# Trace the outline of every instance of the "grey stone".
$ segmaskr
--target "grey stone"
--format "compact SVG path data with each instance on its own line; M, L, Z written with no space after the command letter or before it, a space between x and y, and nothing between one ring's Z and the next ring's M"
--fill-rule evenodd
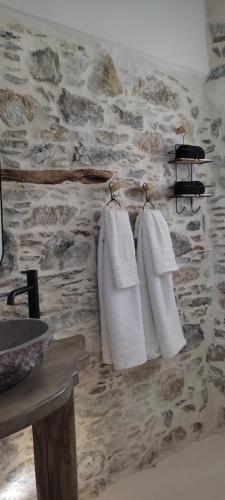
M75 53L71 53L66 56L67 58L67 80L73 77L70 75L75 75L76 79L75 80L77 83L83 80L79 80L79 79L83 74L86 70L88 68L89 62L88 58L84 55Z
M195 370L199 368L203 360L202 356L195 358L190 361L187 366L188 371L193 372Z
M16 62L20 61L20 56L17 54L13 53L9 51L5 51L4 53L4 57L7 59L8 59L12 61L16 61Z
M182 410L186 413L191 413L196 411L196 408L194 404L188 404L184 406L183 405Z
M225 382L225 376L222 369L217 367L213 365L211 365L209 366L208 377L209 381L215 382L224 380Z
M24 85L28 82L28 78L23 78L7 73L4 75L4 79L10 82L11 83L18 85Z
M225 77L225 64L222 64L212 69L209 74L207 79L208 81L211 80L219 79L220 78Z
M16 51L22 51L22 47L21 47L18 45L10 41L6 41L3 43L0 42L0 47L1 47L8 51L12 51L11 50L15 52Z
M173 449L176 445L178 443L186 438L187 434L187 433L183 427L182 426L178 426L170 431L163 439L162 442L161 447L163 451L167 451Z
M84 125L90 122L91 123L97 125L102 125L104 120L103 109L100 105L97 104L93 101L87 98L78 96L71 94L64 89L61 94L59 98L58 103L60 110L66 122L72 125Z
M223 345L216 345L212 343L209 347L208 349L206 361L207 359L207 362L213 361L211 362L220 361L224 361L225 359L225 346Z
M19 154L27 150L28 146L28 142L24 140L14 139L1 139L0 142L0 153L8 155L13 154L11 155Z
M61 125L57 123L53 123L48 129L42 129L40 133L41 138L47 140L60 142L64 142L68 140L69 138L69 130Z
M212 301L212 298L210 297L198 297L194 299L190 302L190 307L200 307L204 305L210 305Z
M136 84L133 89L134 93L141 97L145 100L157 105L159 105L169 109L175 111L179 108L179 101L178 94L172 91L171 88L162 81L154 76L150 76L143 80L139 78Z
M146 170L142 169L130 169L127 175L129 179L130 178L135 178L142 179L146 174Z
M45 162L45 161L53 156L55 151L55 145L50 143L45 143L47 144L38 144L32 147L27 156L29 158L36 164L41 164Z
M102 473L104 468L105 458L101 450L88 450L87 451L83 451L79 456L79 464L80 470L81 480L86 481L93 477L94 476L95 477Z
M87 262L90 254L90 242L85 238L81 236L74 236L73 234L65 232L60 230L54 235L49 238L47 242L43 245L41 255L40 265L41 269L45 270L54 268L60 270L71 267L75 265L78 266L82 265Z
M113 162L125 161L128 163L135 163L141 159L141 155L137 155L123 149L98 148L92 147L87 148L84 144L78 142L78 145L74 147L73 158L72 158L74 163L79 163L85 165L92 165L105 164Z
M15 130L9 129L11 130L6 130L2 133L1 137L3 138L10 139L19 139L23 138L27 136L27 130L23 129L19 129Z
M156 131L148 131L141 134L134 138L134 145L141 151L148 154L157 154L161 153L165 151L165 145L164 138L163 134L160 133Z
M0 30L0 37L5 39L8 40L20 39L20 36L14 34L13 31L4 30Z
M169 369L161 374L159 384L158 392L161 398L166 401L172 401L182 394L184 386L184 378L183 371L180 369Z
M208 402L209 396L208 391L209 393L208 389L208 385L207 387L204 387L201 392L202 400L203 400L203 404L206 405Z
M201 222L197 220L196 221L192 221L188 222L187 226L186 227L187 230L190 231L195 231L199 230L201 226Z
M11 232L7 229L8 230L4 230L3 234L4 248L4 254L3 259L0 266L0 278L7 275L7 276L13 272L17 271L18 246L16 238L13 236L12 232Z
M153 444L147 451L141 459L139 465L140 469L145 468L150 466L154 466L157 459L159 455L159 446L158 442L154 443Z
M139 113L134 113L128 110L123 109L117 105L113 105L112 108L113 113L117 114L118 122L121 124L138 130L142 130L143 128L143 115Z
M211 132L213 136L218 137L219 135L220 130L222 123L222 118L219 117L219 118L214 119L211 124Z
M225 23L219 22L215 23L209 23L209 27L213 43L217 43L225 41Z
M45 205L41 206L32 208L32 213L29 219L25 220L24 223L25 227L44 226L54 226L58 224L64 225L68 223L73 217L77 210L75 207L67 205L60 205L52 206Z
M10 435L9 437L1 439L0 444L0 453L3 458L4 456L4 463L5 469L8 467L13 460L13 459L18 452L18 448L16 443L12 441L12 439Z
M132 387L136 383L145 383L148 379L150 384L150 381L154 376L154 375L158 373L160 369L160 363L159 359L156 359L142 366L142 368L140 371L140 367L135 368L130 371L130 372L126 374L126 373L123 374L124 380L128 386L129 383Z
M20 167L20 162L14 159L13 159L9 156L10 157L6 156L3 155L2 158L2 166L12 168L16 168L16 169Z
M202 139L202 143L207 145L211 144L211 139Z
M88 81L87 85L90 90L98 95L103 95L114 97L119 95L123 93L123 88L121 82L118 77L116 69L110 55L106 54L100 58L96 65L92 74Z
M213 49L212 49L216 56L220 58L221 58L221 52L219 48L217 47L213 47Z
M99 386L98 386L90 390L89 395L91 395L100 394L106 390L106 386L105 385L101 385Z
M204 340L204 333L200 325L196 324L185 324L183 327L184 335L187 343L185 347L184 347L182 351L184 352L188 352L195 348L199 347Z
M37 104L35 100L29 95L25 94L21 95L11 90L7 89L0 89L0 117L7 126L12 128L20 126L26 124L26 121L32 121L34 117L34 113L37 108Z
M191 114L194 119L196 119L198 117L199 113L199 107L197 106L195 106L191 108Z
M121 403L122 405L124 395L122 389L112 389L114 390L109 390L105 393L95 395L95 397L88 396L84 396L80 398L80 405L78 409L77 407L77 412L80 417L93 419L97 417L97 418L106 417L109 412L113 410L121 408ZM90 401L92 397L92 402Z
M176 257L178 257L184 255L192 250L191 242L190 241L188 237L184 235L177 232L172 231L170 234L171 234L171 236L173 247Z
M54 84L58 84L62 79L62 75L60 72L60 63L58 54L49 47L45 48L47 49L42 50L38 50L31 53L31 58L30 71L32 75L36 80L41 81L46 81Z
M169 428L171 425L173 418L173 411L171 410L167 410L163 412L162 413L163 422L164 426L165 426Z
M192 428L194 433L200 433L203 429L203 423L201 422L194 422L196 423L192 424Z
M49 103L52 101L55 101L55 96L51 91L47 90L42 87L38 87L37 89L36 87L36 90L39 94L43 96L45 100Z
M225 330L219 329L215 329L215 337L225 339Z
M117 133L113 131L109 130L100 130L96 132L96 142L102 144L107 145L111 145L111 146L120 144L128 141L130 135L122 133Z

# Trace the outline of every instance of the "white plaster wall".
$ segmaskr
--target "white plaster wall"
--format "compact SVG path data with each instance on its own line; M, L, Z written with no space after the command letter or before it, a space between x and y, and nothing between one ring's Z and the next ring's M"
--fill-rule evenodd
M157 58L205 72L208 70L208 64L205 35L205 17L204 0L102 0L1 0L3 4L46 19L101 37L149 54Z

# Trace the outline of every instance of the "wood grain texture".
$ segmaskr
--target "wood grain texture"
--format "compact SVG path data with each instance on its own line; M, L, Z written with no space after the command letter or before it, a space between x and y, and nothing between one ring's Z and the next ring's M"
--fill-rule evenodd
M14 387L0 394L0 439L12 433L16 432L45 418L53 412L57 410L67 402L70 397L72 389L79 382L78 373L88 362L88 356L85 350L84 336L79 335L57 341L53 341L42 364Z
M44 419L33 425L33 438L37 496L38 500L78 500L76 455L75 432L74 398L72 390L70 398L65 405Z
M22 170L6 169L2 169L1 177L3 181L12 181L25 183L44 184L58 184L62 183L66 181L75 182L79 182L85 184L93 184L104 183L108 181L113 176L112 172L105 170L88 169L70 170Z

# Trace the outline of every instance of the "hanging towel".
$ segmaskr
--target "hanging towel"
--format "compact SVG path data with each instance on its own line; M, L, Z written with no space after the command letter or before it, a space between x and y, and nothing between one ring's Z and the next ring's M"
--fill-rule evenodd
M156 210L145 209L137 220L135 232L138 238L137 255L138 272L141 279L141 291L143 315L146 319L150 315L149 310L151 311L151 321L144 319L144 325L148 357L156 357L159 349L163 357L171 357L175 355L185 346L186 342L183 333L175 298L172 277L172 271L177 268L173 253L171 240L168 227L161 213ZM145 274L145 279L143 279L143 271ZM165 228L166 224L167 230L160 229ZM168 257L168 262L165 262Z
M143 226L142 222L141 215L139 215L136 221L135 230L135 238L137 238L137 250L138 270L138 274L140 279L141 285L140 289L141 293L141 298L143 318L145 337L147 359L154 359L161 356L161 352L156 332L156 328L151 305L148 288L147 277L146 273L144 260L143 255L143 247L142 232Z
M155 273L159 275L170 273L178 269L175 257L169 230L167 223L160 211L157 210L151 211L147 209L143 212L151 215L144 216L149 223L147 222L148 229L147 234L150 241L152 257Z
M133 237L130 225L128 213L124 210L115 210L108 207L104 210L105 228L105 238L108 244L108 249L112 270L114 284L116 288L127 288L139 284L139 280L137 271L137 267Z
M130 225L128 213L124 210L114 209L107 207L104 210L100 220L100 228L98 246L98 284L100 308L101 333L103 362L107 364L113 364L115 368L119 370L133 367L145 363L147 360L140 293L140 288L135 257L135 251L133 237Z

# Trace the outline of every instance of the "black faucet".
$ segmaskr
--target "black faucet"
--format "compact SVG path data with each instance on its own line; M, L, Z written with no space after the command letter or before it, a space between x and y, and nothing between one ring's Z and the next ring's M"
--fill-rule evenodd
M14 305L16 295L17 296L26 293L28 294L29 318L40 318L39 298L38 285L38 274L37 270L29 270L27 271L22 271L22 273L27 275L27 285L13 290L8 294L7 301L7 305Z

